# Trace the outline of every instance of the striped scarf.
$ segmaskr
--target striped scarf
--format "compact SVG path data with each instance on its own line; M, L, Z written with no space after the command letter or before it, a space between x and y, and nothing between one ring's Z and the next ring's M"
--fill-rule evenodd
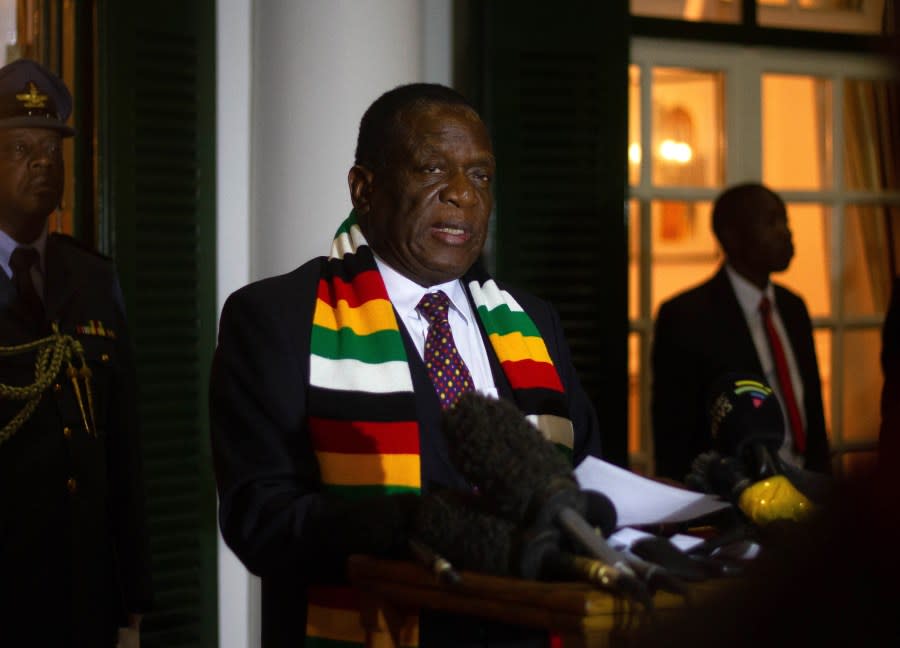
M353 498L420 490L419 427L412 379L399 324L372 253L352 213L339 228L318 283L311 339L308 428L321 472L323 490ZM561 381L537 327L510 294L503 290L477 265L462 278L471 295L478 314L511 387L516 404L546 436L571 457L574 434ZM363 644L366 637L358 615L358 594L350 587L309 587L308 596L306 646L333 646L337 643ZM414 623L402 632L401 645L416 646L418 628Z

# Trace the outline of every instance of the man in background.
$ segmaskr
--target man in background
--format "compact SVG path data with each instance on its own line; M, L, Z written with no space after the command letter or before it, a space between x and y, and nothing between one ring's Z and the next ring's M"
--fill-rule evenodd
M48 233L48 218L58 207L63 188L62 138L75 134L65 123L71 111L72 97L60 79L34 61L20 59L0 68L0 372L0 645L66 648L110 648L117 643L117 628L124 628L134 646L141 614L149 603L149 559L144 521L143 490L133 362L118 283L112 262L64 235Z
M785 439L778 456L786 463L812 471L831 472L820 381L810 317L802 297L770 281L770 273L785 271L795 253L785 205L779 196L761 184L749 183L727 188L714 203L712 228L725 254L725 263L710 280L663 303L657 315L651 358L652 366L652 416L656 475L683 481L695 456L712 448L708 417L708 391L716 379L727 372L745 372L761 375L776 390L785 418Z

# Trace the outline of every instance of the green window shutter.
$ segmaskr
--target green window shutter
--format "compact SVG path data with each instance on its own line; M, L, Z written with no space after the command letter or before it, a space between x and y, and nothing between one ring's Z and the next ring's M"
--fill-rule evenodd
M559 311L582 383L597 408L603 435L604 459L627 466L627 244L624 206L626 198L628 15L625 1L553 3L531 0L514 3L484 2L481 28L484 38L483 111L491 129L498 162L496 193L496 274L552 302Z
M143 648L217 646L216 503L208 445L207 396L208 372L215 335L215 234L214 3L210 0L191 2L160 0L150 3L126 3L109 1L98 6L100 44L99 99L101 238L116 261L120 273L136 353L155 606L143 622Z

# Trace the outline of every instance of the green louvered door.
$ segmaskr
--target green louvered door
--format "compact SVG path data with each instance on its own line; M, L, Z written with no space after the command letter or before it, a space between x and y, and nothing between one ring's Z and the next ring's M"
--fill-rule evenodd
M214 185L214 2L161 0L133 3L110 0L99 3L98 28L100 39L99 100L100 234L119 267L137 359L155 602L155 609L144 621L143 648L216 647L217 627L215 496L208 449L206 390L215 332Z
M487 2L482 16L485 68L484 103L498 158L497 199L497 274L551 301L559 310L579 374L599 413L605 460L627 465L627 259L625 214L627 123L627 3L621 0L554 3L528 0L515 3Z

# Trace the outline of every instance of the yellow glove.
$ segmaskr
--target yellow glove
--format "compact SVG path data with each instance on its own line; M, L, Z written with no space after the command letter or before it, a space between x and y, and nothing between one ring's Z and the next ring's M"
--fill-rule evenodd
M757 482L743 490L738 501L739 508L756 524L763 525L776 520L789 520L800 521L806 519L812 511L812 504L784 475L777 475Z

